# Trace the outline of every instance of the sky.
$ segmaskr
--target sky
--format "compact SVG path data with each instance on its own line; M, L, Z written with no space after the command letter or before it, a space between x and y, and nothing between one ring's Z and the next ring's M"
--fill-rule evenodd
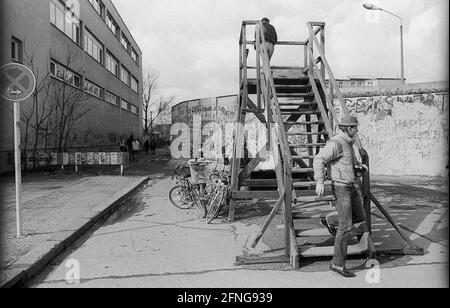
M304 41L307 37L306 21L326 22L326 56L336 78L344 78L348 76L400 77L400 20L384 12L367 10L362 7L363 3L369 2L402 17L404 26L405 74L408 83L448 80L449 0L258 0L112 0L143 53L143 71L154 70L159 71L158 89L161 96L175 96L175 102L198 98L236 94L238 89L239 39L242 20L257 20L267 16L277 30L280 41ZM303 51L298 47L278 46L272 59L272 65L303 65Z

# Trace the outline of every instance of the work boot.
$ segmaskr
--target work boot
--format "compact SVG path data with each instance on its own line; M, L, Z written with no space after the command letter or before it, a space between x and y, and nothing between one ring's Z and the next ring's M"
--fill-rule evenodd
M320 221L322 225L326 227L328 231L332 236L336 236L337 231L335 227L330 225L328 222L326 217L323 217Z
M348 270L344 267L339 267L333 264L330 264L330 270L335 272L346 278L352 278L356 277L356 275Z

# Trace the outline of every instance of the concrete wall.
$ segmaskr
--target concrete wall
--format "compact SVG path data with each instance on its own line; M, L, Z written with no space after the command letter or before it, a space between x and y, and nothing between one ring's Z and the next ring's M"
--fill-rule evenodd
M364 146L369 153L371 161L371 173L381 175L407 175L446 176L448 172L446 168L448 157L449 135L448 106L448 92L424 92L423 89L446 85L441 83L420 84L417 88L411 85L410 89L421 89L420 94L398 95L388 95L382 96L376 95L346 98L347 110L358 117L361 124L359 129L362 142ZM223 122L234 122L237 103L237 96L232 96L227 98L223 105L217 103L216 98L200 99L182 103L172 108L172 117L173 123L186 123L192 128L192 118L194 114L202 114L203 118L202 125L209 121L219 120ZM339 102L335 101L335 109L341 115ZM253 116L249 121L256 120Z
M377 96L353 98L346 98L347 108L352 114L357 116L361 124L359 129L362 142L371 159L371 173L386 175L409 175L444 176L448 174L446 167L448 160L449 132L448 111L448 92L444 93L431 93L415 95L383 96ZM339 104L335 101L335 106L339 112Z

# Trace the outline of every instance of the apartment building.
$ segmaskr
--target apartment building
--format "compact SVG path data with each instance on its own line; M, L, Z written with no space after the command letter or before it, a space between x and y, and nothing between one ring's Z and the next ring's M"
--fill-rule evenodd
M74 105L80 110L74 110L74 117L80 117L72 127L64 128L64 140L58 139L61 107L56 108L46 120L39 119L40 128L37 148L46 150L61 147L61 142L66 150L84 148L97 151L115 146L120 135L142 135L142 52L111 0L2 0L3 15L0 24L2 30L2 55L0 61L1 65L12 62L19 62L33 69L36 75L38 85L45 79L65 89L79 100ZM34 145L36 120L43 115L44 111L36 116L29 116L45 104L51 105L45 95L57 93L46 88L39 93L37 100L31 98L21 104L24 119L21 124L22 136L22 148L32 149ZM0 172L8 165L12 168L13 136L13 122L12 107L11 103L1 102L0 107L1 117L0 126ZM58 96L53 98L53 103L63 101L67 98Z

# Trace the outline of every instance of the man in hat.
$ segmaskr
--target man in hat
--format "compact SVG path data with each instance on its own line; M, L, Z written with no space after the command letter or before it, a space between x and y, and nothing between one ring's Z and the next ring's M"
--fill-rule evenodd
M274 52L274 45L276 45L278 41L277 34L277 33L274 27L270 24L270 20L267 18L263 18L262 20L261 18L262 26L262 34L264 35L265 41L265 46L268 52L269 56L269 61L272 57ZM256 45L255 43L255 47L256 49ZM256 32L255 35L256 36Z
M345 266L347 254L348 242L356 233L360 235L367 233L367 242L371 257L375 250L366 223L365 225L366 215L363 206L361 194L357 177L357 172L367 171L367 166L359 164L355 157L355 153L353 148L354 140L358 131L358 121L356 117L349 116L345 116L339 125L340 132L334 137L330 139L326 145L314 159L314 175L316 183L316 192L318 196L322 196L324 192L324 180L325 170L330 166L333 192L336 199L336 203L338 222L338 226L337 231L326 219L322 219L322 223L327 227L331 234L335 235L335 244L334 257L330 266L331 270L345 277L355 277L355 274L347 270Z

